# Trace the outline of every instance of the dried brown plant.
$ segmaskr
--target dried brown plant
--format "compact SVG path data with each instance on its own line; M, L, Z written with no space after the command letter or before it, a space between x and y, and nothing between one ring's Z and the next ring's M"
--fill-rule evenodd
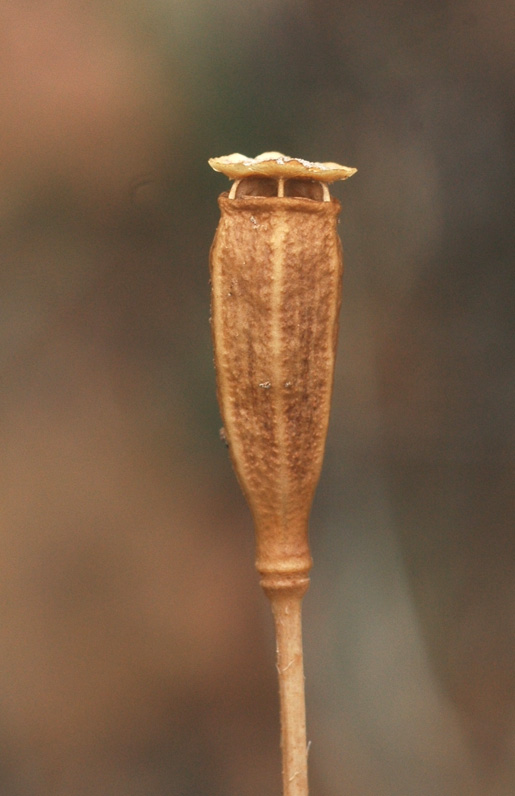
M341 297L342 255L336 227L341 204L330 196L326 183L351 176L356 171L333 163L314 163L266 152L254 160L238 154L209 161L213 168L236 180L229 193L221 194L219 201L222 216L211 251L212 323L218 395L226 438L234 468L253 515L257 545L257 567L266 596L270 599L275 621L280 697L284 796L305 796L308 792L306 731L301 615L301 601L308 587L311 558L308 539L308 521L314 493L320 476L329 417Z

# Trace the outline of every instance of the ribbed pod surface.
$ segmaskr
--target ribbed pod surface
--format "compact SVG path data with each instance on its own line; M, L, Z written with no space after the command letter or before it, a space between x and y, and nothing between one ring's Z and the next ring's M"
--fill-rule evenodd
M257 540L257 565L265 589L281 588L287 580L302 590L307 586L311 559L308 546L307 525L313 496L320 475L329 416L341 291L342 264L341 247L336 228L340 205L337 200L323 201L292 197L247 197L231 199L224 193L219 198L221 217L211 251L212 321L218 396L226 435L234 467L253 514Z

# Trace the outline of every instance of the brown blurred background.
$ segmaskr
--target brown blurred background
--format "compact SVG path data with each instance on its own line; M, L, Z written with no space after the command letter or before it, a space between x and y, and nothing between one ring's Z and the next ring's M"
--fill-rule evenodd
M507 0L416 3L320 0L192 0L2 1L0 5L0 440L0 791L3 796L259 796L281 793L272 620L254 574L252 524L220 441L209 328L208 250L218 219L216 196L228 183L207 168L207 157L241 151L252 156L267 149L359 167L359 174L334 190L343 203L341 228L346 260L339 360L325 466L311 520L315 570L305 605L305 641L312 796L506 796L515 792L515 627L513 267L514 8Z

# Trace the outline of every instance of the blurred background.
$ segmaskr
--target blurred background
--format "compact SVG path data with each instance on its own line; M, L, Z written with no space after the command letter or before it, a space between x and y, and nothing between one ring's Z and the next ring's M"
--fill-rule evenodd
M239 151L252 156L272 148L313 160L335 160L360 169L354 179L333 189L342 202L341 232L346 260L339 354L325 465L312 514L313 577L304 612L311 792L319 796L502 796L515 793L515 625L513 265L514 8L508 0L405 3L358 0L218 0L1 1L0 9L0 790L3 796L258 796L280 793L278 709L272 619L253 567L252 524L220 439L209 326L208 251L218 219L217 196L229 183L207 167L207 158Z

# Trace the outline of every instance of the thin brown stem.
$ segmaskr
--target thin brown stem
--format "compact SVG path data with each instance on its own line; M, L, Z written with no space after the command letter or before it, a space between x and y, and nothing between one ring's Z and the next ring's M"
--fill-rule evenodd
M307 796L308 790L306 727L301 612L302 595L298 593L276 591L269 594L275 622L277 653L277 666L279 681L283 787L283 796Z

